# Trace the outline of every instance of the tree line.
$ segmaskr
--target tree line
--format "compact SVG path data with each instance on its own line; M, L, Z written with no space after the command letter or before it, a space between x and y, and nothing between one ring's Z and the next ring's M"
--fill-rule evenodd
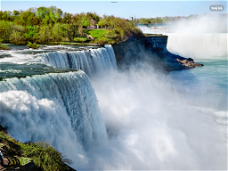
M103 15L102 17L94 13L89 12L85 13L72 14L67 12L64 12L60 9L53 6L49 7L30 8L25 11L0 11L0 40L1 42L17 44L27 44L28 42L33 43L47 44L53 42L71 42L79 38L83 38L88 39L85 31L89 26L98 27L101 29L109 29L110 31L105 35L105 39L102 40L110 40L112 44L114 42L119 42L133 35L139 36L143 35L141 31L134 25L134 23L125 19L112 16Z
M141 18L135 19L132 21L136 24L163 24L171 22L179 21L181 19L189 19L194 18L197 16L195 15L189 15L188 17L180 16L171 17L167 16L163 17L149 18Z

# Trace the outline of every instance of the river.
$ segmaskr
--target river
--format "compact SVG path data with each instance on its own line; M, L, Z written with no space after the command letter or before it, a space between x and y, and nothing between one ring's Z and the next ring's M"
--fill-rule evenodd
M1 113L0 117L1 125L5 126L13 137L21 141L46 141L50 143L74 162L73 167L78 170L82 169L95 170L113 170L118 169L131 170L135 169L140 170L171 170L189 170L194 169L219 170L226 169L227 163L227 56L216 57L203 55L195 56L188 53L189 49L185 45L186 51L175 49L175 34L168 42L168 50L192 58L196 61L203 63L205 67L198 67L193 69L178 71L173 71L169 74L160 73L146 63L142 62L126 71L118 70L112 46L108 45L104 48L81 47L84 51L79 51L71 47L62 46L58 50L51 47L38 50L17 50L1 51L1 73L6 81L1 81ZM80 71L69 72L69 68ZM20 74L21 78L14 78Z

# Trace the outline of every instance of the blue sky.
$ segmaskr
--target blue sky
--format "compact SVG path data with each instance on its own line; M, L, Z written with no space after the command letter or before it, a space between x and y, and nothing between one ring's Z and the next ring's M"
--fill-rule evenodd
M227 13L226 1L166 1L122 1L118 0L108 1L79 1L75 0L67 1L49 1L41 0L37 1L33 0L27 0L23 1L15 0L1 0L1 10L11 10L9 11L18 10L26 10L31 7L35 7L46 6L44 7L55 6L61 9L65 12L73 13L88 12L96 12L99 16L104 14L109 15L113 15L117 17L130 18L131 16L138 18L144 17L146 18L150 17L179 16L188 16L191 14L201 14L210 13L209 6L212 5L219 5L221 4L225 6L225 11L222 12ZM116 2L118 3L111 3Z

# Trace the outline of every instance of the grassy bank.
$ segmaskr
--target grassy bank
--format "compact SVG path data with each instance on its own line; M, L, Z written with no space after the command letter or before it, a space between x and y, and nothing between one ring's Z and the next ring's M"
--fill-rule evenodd
M71 164L72 162L68 159L66 158L59 152L53 147L46 143L41 142L39 143L22 143L18 141L17 141L8 135L7 134L4 129L0 126L0 149L2 152L5 158L6 158L10 161L9 162L8 166L3 166L10 170L15 168L17 167L24 168L26 164L32 166L31 162L35 165L33 169L35 170L54 171L52 170L59 171L72 170L69 166L64 163L66 163Z
M92 30L86 30L83 32L87 33L87 34L92 36L93 38L98 39L102 37L104 37L110 33L111 31L112 30L100 29L96 29Z
M71 42L51 42L48 44L46 45L67 45L82 46L95 46L98 44L96 43L92 43L88 42L90 43L85 43Z
M8 50L9 48L9 46L5 45L4 45L0 43L0 50Z

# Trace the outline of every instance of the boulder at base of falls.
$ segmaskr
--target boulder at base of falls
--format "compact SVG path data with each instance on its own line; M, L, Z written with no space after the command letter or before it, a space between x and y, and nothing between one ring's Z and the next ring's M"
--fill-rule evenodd
M194 68L200 66L205 66L203 64L195 63L194 64L194 60L190 58L186 59L180 59L178 58L176 59L181 65L186 66L184 67L191 69L189 68Z

